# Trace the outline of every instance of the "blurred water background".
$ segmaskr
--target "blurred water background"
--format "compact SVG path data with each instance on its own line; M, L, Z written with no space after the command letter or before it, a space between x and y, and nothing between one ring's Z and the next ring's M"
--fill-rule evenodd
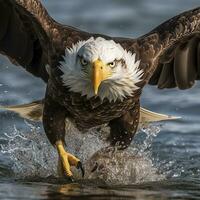
M0 199L155 199L200 199L200 101L199 82L191 90L181 91L176 89L160 91L154 87L147 86L144 90L142 97L142 106L154 111L181 116L182 120L153 125L146 127L138 133L130 149L125 152L114 155L100 150L105 147L104 139L95 130L83 136L72 128L67 139L70 143L69 148L83 159L88 170L95 162L103 163L104 170L99 169L99 173L93 174L87 174L85 179L72 184L56 178L56 168L57 156L55 151L47 141L40 123L30 123L10 112L0 111ZM129 37L137 37L146 33L162 22L183 11L199 6L200 2L196 0L133 0L103 0L99 1L89 0L43 0L44 4L52 16L61 23L77 27L83 30L116 36ZM5 57L0 56L0 105L20 104L43 98L45 90L45 83L27 74L23 69L13 66ZM87 157L92 157L88 161Z

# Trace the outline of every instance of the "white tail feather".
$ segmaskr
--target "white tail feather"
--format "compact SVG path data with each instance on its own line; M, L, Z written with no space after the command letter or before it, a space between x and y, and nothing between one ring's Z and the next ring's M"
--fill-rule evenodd
M141 107L140 108L140 123L145 123L156 122L160 121L175 120L182 118L180 117L179 117L167 115L162 114L150 111Z
M3 109L14 112L18 114L22 117L26 119L28 119L34 121L42 121L43 107L43 100L38 100L40 101L36 101L26 104L11 106L0 106L0 109Z
M12 111L19 114L21 117L34 121L42 121L43 107L43 100L38 100L40 101L35 101L27 104L12 106L0 106L0 109L4 109L7 110ZM140 108L140 123L145 123L156 122L160 121L173 120L180 119L180 117L178 117L167 115L162 114L150 111L141 107Z

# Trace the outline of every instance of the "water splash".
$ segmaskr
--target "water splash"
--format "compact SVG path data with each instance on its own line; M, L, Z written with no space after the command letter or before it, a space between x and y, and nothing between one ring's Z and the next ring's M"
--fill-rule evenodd
M56 173L55 167L54 163L57 158L56 152L54 151L52 146L48 143L47 139L43 136L45 135L40 133L40 127L36 127L31 124L27 122L26 123L30 128L30 133L24 133L21 131L17 130L15 126L12 134L4 133L4 137L0 138L1 144L1 153L5 154L12 162L11 169L14 173L16 177L24 178L31 177L47 177L51 175L55 175Z
M162 174L159 173L153 162L151 150L151 146L154 138L157 136L160 131L160 126L156 125L148 125L146 124L141 126L141 129L145 135L145 139L141 141L134 140L130 147L124 151L116 151L116 149L109 147L102 148L98 151L94 153L92 157L86 162L86 167L92 169L86 174L89 179L100 179L105 181L109 183L128 184L155 181L161 180L165 178Z
M163 176L158 174L156 169L153 165L151 157L151 152L149 149L155 136L159 133L159 127L154 125L142 127L143 132L146 134L146 139L141 143L134 142L126 151L116 151L116 149L109 147L109 143L106 141L109 131L107 127L103 126L97 129L92 129L88 132L84 134L80 133L71 123L68 123L68 127L66 127L66 147L72 153L82 160L86 169L86 179L99 179L109 183L122 183L126 184L158 180L163 179ZM30 128L30 133L24 133L14 128L12 134L4 133L4 137L0 138L1 148L1 153L5 154L12 162L12 169L15 175L19 178L41 177L42 178L50 176L57 176L57 168L56 164L58 158L55 150L49 143L45 135L40 128L26 122L26 123ZM76 178L80 178L80 175L77 170L73 168L73 172Z

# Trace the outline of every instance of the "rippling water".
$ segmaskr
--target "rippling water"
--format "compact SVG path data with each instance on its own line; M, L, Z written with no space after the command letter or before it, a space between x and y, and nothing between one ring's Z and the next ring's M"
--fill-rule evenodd
M56 166L57 156L55 151L48 142L39 123L30 124L12 113L0 111L1 126L0 135L0 199L200 199L200 117L200 103L199 82L193 89L186 91L178 91L177 89L160 91L156 88L147 86L143 92L142 105L154 111L172 114L183 118L178 121L159 124L148 126L138 133L131 147L126 152L118 153L106 148L104 135L108 132L103 129L101 136L95 129L84 135L77 132L73 127L68 128L71 136L67 135L68 148L84 161L87 171L85 180L80 180L78 172L74 172L78 181L72 184L64 180L56 178ZM53 17L60 22L89 31L118 36L136 37L149 31L163 21L185 10L199 6L199 2L195 0L170 0L166 1L154 0L149 1L145 0L104 0L100 1L84 0L76 0L72 1L62 0L57 1L49 0L43 2ZM21 69L14 66L5 58L0 56L0 105L20 104L44 97L45 84L26 73ZM90 171L95 167L95 172Z

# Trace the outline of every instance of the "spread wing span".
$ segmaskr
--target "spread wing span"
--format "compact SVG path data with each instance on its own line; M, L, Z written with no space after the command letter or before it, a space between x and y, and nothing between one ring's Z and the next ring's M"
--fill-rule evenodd
M64 51L66 47L71 47L71 45L81 39L81 37L85 37L89 35L74 28L62 25L56 22L50 17L45 9L42 5L39 0L0 0L0 53L7 56L14 64L20 65L35 76L42 78L44 81L48 81L48 74L45 68L46 64L49 64L60 57Z
M87 39L92 36L96 37L100 35L90 34L68 26L64 26L54 21L48 14L42 5L39 0L0 0L0 52L8 57L14 63L20 65L32 74L41 78L46 82L48 79L48 74L45 68L46 64L55 65L61 58L64 53L65 49L70 47L78 41ZM186 89L192 87L195 81L200 79L200 8L197 8L183 13L165 22L147 34L135 40L122 38L113 38L128 50L136 52L138 57L141 61L141 67L144 71L143 84L144 86L147 82L152 85L157 85L159 89L177 87L181 89ZM108 38L107 36L102 36Z
M150 58L152 59L151 66L147 71L148 75L145 75L150 77L149 84L153 85L157 85L159 89L168 88L172 88L177 87L180 89L186 89L191 87L194 85L195 81L200 79L200 8L197 8L190 11L185 12L173 18L162 24L156 28L148 34L140 39L139 38L140 42L147 41L149 46L147 52L149 51L150 55L154 55Z

